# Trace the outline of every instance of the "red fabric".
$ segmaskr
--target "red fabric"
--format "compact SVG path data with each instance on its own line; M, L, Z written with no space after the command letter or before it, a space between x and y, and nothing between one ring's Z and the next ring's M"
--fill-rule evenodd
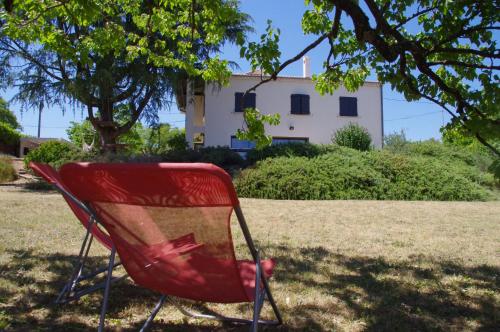
M124 267L130 276L137 284L161 293L194 300L225 303L253 301L255 286L255 264L250 261L236 261L230 227L230 218L234 207L239 204L231 179L222 169L210 164L182 164L172 163L124 164L74 163L64 165L59 172L64 184L80 199L92 208L112 238ZM274 261L263 261L265 275L271 275Z
M58 186L70 192L72 192L65 187L59 174L54 168L47 164L32 162L28 165L32 168L35 173L41 177L50 184ZM89 220L89 215L70 199L63 194L63 196L69 206L75 215L85 228L86 229L88 228ZM112 246L112 241L108 234L104 233L98 226L94 224L91 229L91 232L96 239L103 245L110 250Z
M254 262L249 260L238 260L238 266L245 290L248 297L252 302L255 297L255 280L256 266ZM270 278L272 276L274 268L276 264L273 258L266 260L262 260L261 265L263 273L266 278Z

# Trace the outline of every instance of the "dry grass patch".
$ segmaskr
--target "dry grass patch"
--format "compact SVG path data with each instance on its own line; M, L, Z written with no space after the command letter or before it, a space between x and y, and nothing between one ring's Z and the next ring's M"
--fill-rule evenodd
M500 206L498 202L475 203L362 201L278 201L242 199L242 207L254 237L266 255L275 257L279 263L271 285L287 324L276 330L345 331L464 331L493 331L500 326L500 241ZM84 231L58 194L2 190L0 194L0 330L12 331L31 330L96 330L102 294L95 294L65 306L55 306L53 301L68 274L79 247ZM159 296L135 286L129 281L116 284L112 289L107 324L114 330L138 329ZM151 330L217 330L230 331L247 329L205 321L188 320L167 304L158 315ZM210 305L187 303L195 308L214 310L228 314L249 316L251 311L248 305ZM92 254L92 262L96 267L105 261L107 251L95 245ZM241 256L247 255L240 233L236 232L237 249ZM268 307L264 314L270 317Z

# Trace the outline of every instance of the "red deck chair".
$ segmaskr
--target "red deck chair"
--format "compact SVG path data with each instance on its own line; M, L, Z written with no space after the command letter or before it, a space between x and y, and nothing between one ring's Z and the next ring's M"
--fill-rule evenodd
M85 228L87 230L81 246L77 262L69 280L63 288L56 299L56 303L64 303L78 299L85 295L105 287L105 282L96 284L86 288L78 288L80 282L91 279L102 273L107 271L108 267L101 268L84 275L84 270L87 257L94 238L105 247L111 250L113 244L109 235L99 228L90 215L86 207L77 201L71 198L71 194L64 186L58 172L48 164L30 162L29 166L33 171L60 192L77 218ZM122 264L120 263L115 263L113 268ZM115 281L124 277L111 279Z
M97 220L110 234L113 244L110 259L112 263L117 251L124 267L134 282L138 285L161 293L161 298L141 330L146 329L165 301L175 297L207 302L226 303L254 302L253 319L232 318L218 315L196 314L181 308L182 312L193 317L207 318L252 324L250 329L257 330L258 323L267 324L281 324L282 319L270 291L267 279L272 273L275 263L271 260L260 260L259 252L255 247L241 210L231 179L222 169L210 164L179 164L171 163L149 164L123 164L71 163L63 166L59 172L66 187L87 206ZM253 260L237 260L235 256L229 220L234 209ZM272 321L259 320L260 311L266 297L272 306L276 319ZM99 329L103 330L109 292L109 287L105 287ZM107 277L108 286L112 276L112 269L109 269Z

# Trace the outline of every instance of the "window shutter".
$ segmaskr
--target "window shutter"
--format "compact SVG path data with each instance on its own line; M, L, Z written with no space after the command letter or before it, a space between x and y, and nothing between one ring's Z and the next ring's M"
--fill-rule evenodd
M241 104L243 93L238 92L236 93L235 94L235 109L234 107L235 112L242 112L242 102Z
M256 106L256 94L254 93L247 93L244 98L243 104L242 105L242 101L244 93L238 92L236 93L235 94L235 112L243 112L244 109L249 108L255 108Z
M292 94L291 97L291 114L301 114L301 104L300 102L301 98L300 98L301 96L297 94Z
M245 95L244 108L256 108L256 94L254 93L248 93Z
M301 114L310 114L310 99L309 95L301 95Z
M353 97L340 97L339 100L340 112L339 116L350 116L354 117L358 116L357 107L357 98Z

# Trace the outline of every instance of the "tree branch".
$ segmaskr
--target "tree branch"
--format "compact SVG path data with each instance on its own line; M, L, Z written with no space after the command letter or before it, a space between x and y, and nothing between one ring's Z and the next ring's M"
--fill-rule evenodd
M257 84L252 87L245 92L245 94L256 90L259 86L268 82L272 80L276 80L280 72L292 63L297 61L300 59L312 49L313 49L317 46L329 36L329 33L325 33L322 35L312 43L305 48L299 53L295 56L282 63L276 71L270 74L268 78L262 80Z
M394 26L395 29L399 29L400 28L412 20L420 16L436 9L437 9L437 6L434 6L418 11L411 16L409 17L405 20L399 23L398 25ZM388 3L390 3L389 1Z
M131 128L136 122L144 109L145 108L156 91L156 89L154 88L150 88L145 94L141 101L140 102L137 108L134 107L132 114L131 119L124 124L116 129L117 136L126 132L131 129Z
M448 66L457 66L470 68L477 69L479 69L500 70L500 66L494 65L489 65L491 66L480 64L474 64L451 60L445 60L441 61L438 61L428 62L428 65L431 66L441 65Z
M31 62L41 69L42 71L52 78L58 81L62 81L62 77L60 77L56 75L47 69L58 70L56 67L51 67L53 66L46 65L40 62L25 49L18 43L14 40L11 41L16 45L17 49L11 48L16 51L13 51L18 55L27 60ZM11 46L7 44L4 41L0 40L3 44L9 46L7 47Z
M451 53L468 54L472 54L480 56L487 58L491 58L500 59L500 50L496 49L496 53L492 53L488 51L478 50L474 49L458 48L453 48L449 47L445 48L441 47L435 47L428 52L428 54L437 53Z

